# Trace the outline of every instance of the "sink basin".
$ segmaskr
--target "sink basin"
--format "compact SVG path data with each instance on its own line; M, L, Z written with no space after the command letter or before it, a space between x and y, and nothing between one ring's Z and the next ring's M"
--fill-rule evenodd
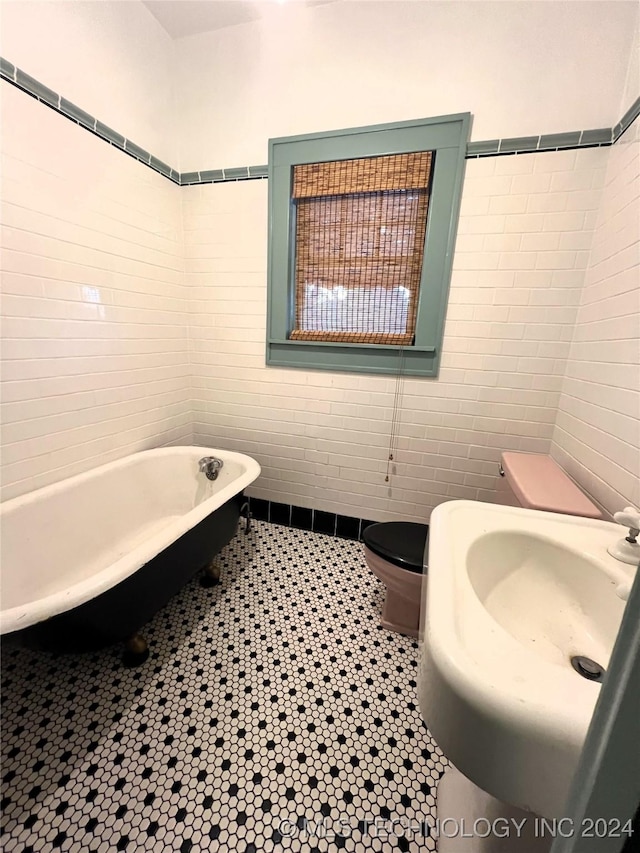
M428 570L419 681L419 692L422 715L443 752L476 785L498 799L549 818L560 817L601 686L579 674L572 665L573 656L588 657L606 669L625 607L624 596L636 570L608 555L607 546L624 535L620 526L609 522L469 501L454 501L440 505L431 516Z
M618 629L624 604L615 593L616 583L592 558L538 533L517 531L497 531L484 534L471 544L468 554L467 569L472 588L490 616L527 650L548 662L563 666L575 655L585 655L606 666Z

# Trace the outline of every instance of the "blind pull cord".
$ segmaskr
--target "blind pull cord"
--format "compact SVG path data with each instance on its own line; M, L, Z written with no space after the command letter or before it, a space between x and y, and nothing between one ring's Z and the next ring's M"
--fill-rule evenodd
M385 482L390 482L392 464L397 454L397 442L399 433L404 385L404 347L400 351L395 386L391 424Z

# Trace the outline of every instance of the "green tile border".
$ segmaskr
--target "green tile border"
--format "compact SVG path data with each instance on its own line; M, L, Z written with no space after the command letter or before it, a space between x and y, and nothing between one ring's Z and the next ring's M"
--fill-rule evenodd
M166 177L171 177L172 168L167 164L155 157L151 155L149 164L152 168Z
M499 153L514 153L520 151L528 151L537 148L540 137L518 137L512 138L501 139L499 145Z
M125 138L109 127L98 120L96 123L95 130L96 134L100 136L107 141L112 143L117 147L124 149L125 143Z
M16 70L12 63L8 62L5 58L0 57L0 73L3 77L12 81L15 81L15 74Z
M498 153L500 146L501 139L495 139L493 140L489 140L473 142L469 142L467 146L467 157L484 156L494 155Z
M60 100L60 111L65 115L90 130L94 131L97 123L97 119L87 113L65 98L61 97Z
M132 155L146 165L151 165L151 154L130 140L126 138L124 151Z
M262 178L268 176L268 165L261 166L249 166L249 173L250 177L257 178Z
M23 71L4 58L0 56L0 78L22 90L44 104L179 186L194 186L212 183L232 182L268 179L268 169L266 165L246 166L183 172L174 169L131 140L120 134ZM465 160L478 159L488 157L509 156L541 152L612 146L618 140L640 115L640 96L613 128L604 128L534 136L475 141L468 142Z
M207 170L198 172L200 180L197 182L202 183L224 181L224 173L222 169L215 170Z
M584 145L599 144L610 145L613 141L613 128L604 128L600 129L582 131L581 142Z
M640 114L640 97L638 97L624 115L619 123L613 129L613 142L615 143L620 136L625 132L638 117Z
M228 168L223 169L225 179L245 179L249 177L249 167L239 167L237 168Z
M167 178L176 184L180 185L180 176L179 172L153 156L135 143L117 132L67 99L61 96L15 66L4 58L0 57L0 78L20 89L101 139Z
M490 157L597 147L608 147L615 143L620 136L640 114L640 98L625 115L627 122L622 121L614 128L605 128L536 136L509 138L476 142L469 142L466 159L475 159Z
M22 89L26 91L45 103L58 109L60 108L60 96L52 90L42 84L37 80L24 72L18 68L14 69L15 79L15 84Z

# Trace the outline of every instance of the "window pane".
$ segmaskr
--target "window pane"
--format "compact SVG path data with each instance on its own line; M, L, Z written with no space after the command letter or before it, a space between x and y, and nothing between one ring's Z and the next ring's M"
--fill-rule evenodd
M300 330L307 331L350 332L403 335L408 331L407 323L410 291L405 287L399 286L391 289L383 287L361 288L348 289L338 284L333 287L311 284L305 286L301 317Z

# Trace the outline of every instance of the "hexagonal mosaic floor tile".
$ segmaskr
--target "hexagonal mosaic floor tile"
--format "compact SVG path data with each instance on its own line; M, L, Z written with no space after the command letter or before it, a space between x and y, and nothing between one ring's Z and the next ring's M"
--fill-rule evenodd
M221 585L205 590L195 579L144 628L152 653L146 664L134 670L121 667L119 647L88 656L53 657L24 650L4 650L2 665L2 850L9 851L176 851L232 851L436 850L428 828L435 820L435 789L447 763L421 720L416 697L417 643L378 626L384 588L365 566L360 543L255 521L250 534L240 533L218 558L223 572Z

